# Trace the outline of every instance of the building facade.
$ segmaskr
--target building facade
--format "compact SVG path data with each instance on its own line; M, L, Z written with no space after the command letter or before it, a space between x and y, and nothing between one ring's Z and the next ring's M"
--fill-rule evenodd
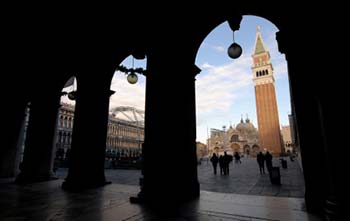
M109 115L108 125L108 129L106 143L106 151L116 156L139 156L141 153L141 145L144 139L144 128L143 124L139 124L116 118L112 115ZM56 140L56 150L58 154L61 158L66 158L70 150L72 139L72 135L74 116L74 110L75 108L72 104L62 103L59 111Z
M139 156L141 153L141 146L143 142L144 138L144 126L129 122L125 120L114 118L113 115L110 115L108 124L108 128L106 144L106 150L116 153L116 155L125 156Z
M281 129L282 138L283 142L284 151L287 152L293 152L292 143L291 131L291 127L288 125L284 126L282 126Z
M56 150L62 151L63 150L65 154L69 148L70 150L72 139L72 135L74 116L74 111L75 107L73 105L66 103L61 103L61 107L59 109L59 113L57 125L56 142Z
M196 144L196 150L197 158L204 158L204 157L208 156L208 148L206 144L202 143L197 141Z
M225 127L221 130L212 128L209 140L209 154L216 153L220 155L225 151L230 154L232 154L235 152L249 156L255 156L260 150L260 146L258 140L258 132L254 125L251 123L249 118L246 118L244 122L243 117L240 122L234 127L231 125L227 131Z
M253 64L252 69L255 88L256 105L257 113L259 136L259 142L262 147L270 152L277 157L282 151L282 145L278 112L276 98L275 88L274 83L275 81L273 73L273 67L270 61L270 54L266 49L260 31L260 27L257 28L256 39L254 48L253 59Z

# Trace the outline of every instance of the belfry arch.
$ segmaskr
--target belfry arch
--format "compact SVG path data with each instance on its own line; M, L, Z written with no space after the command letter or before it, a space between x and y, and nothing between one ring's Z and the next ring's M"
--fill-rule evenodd
M318 106L316 101L311 92L305 97L305 91L308 87L306 82L310 82L310 79L302 68L302 64L307 65L305 64L308 59L305 57L302 63L298 57L298 54L295 48L293 48L293 38L298 32L297 28L289 25L287 21L280 17L276 17L261 13L257 10L253 12L242 10L241 14L237 14L233 16L226 15L218 19L218 17L206 26L206 32L198 32L203 34L200 39L204 40L205 37L217 26L223 22L228 21L231 29L234 31L239 30L241 15L256 15L264 18L276 25L279 30L276 34L276 39L278 44L278 48L281 53L285 54L288 65L290 91L293 121L295 132L297 135L297 148L300 148L301 154L303 161L302 165L305 179L305 191L306 189L305 199L308 209L313 210L322 210L322 206L320 202L324 201L321 197L323 194L312 187L317 183L322 181L322 176L315 165L322 167L325 165L325 156L315 150L308 149L307 147L303 148L300 144L303 139L305 143L312 143L313 140L321 146L327 145L320 138L322 128L313 129L307 122L306 116L301 113L306 109L305 103L307 103L310 108L308 113L318 113L322 107ZM261 151L261 147L256 145L251 148L254 155L255 155L257 151ZM257 75L262 76L267 75L267 70L257 71ZM315 116L309 116L312 122L316 123L319 119ZM309 138L306 127L312 132L313 139ZM314 155L318 156L317 161L312 163ZM322 184L325 189L333 187ZM198 49L201 42L197 40L197 47ZM301 42L301 35L297 39ZM301 83L304 86L300 88Z

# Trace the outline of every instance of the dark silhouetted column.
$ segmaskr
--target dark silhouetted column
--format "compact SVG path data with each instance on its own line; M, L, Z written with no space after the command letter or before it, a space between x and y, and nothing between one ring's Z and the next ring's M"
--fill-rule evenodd
M105 179L104 167L107 131L109 102L110 96L115 92L108 89L99 89L86 86L86 87L79 85L77 95L73 131L70 158L70 163L68 175L62 186L65 190L75 191L102 186L107 183Z
M341 220L342 217L345 217L345 207L344 205L347 199L345 199L344 194L347 190L349 186L349 181L346 180L344 170L347 158L347 156L339 154L343 152L343 142L338 139L339 134L333 130L337 127L337 121L334 116L333 106L337 103L333 101L338 99L336 98L328 100L326 96L320 96L324 99L318 99L319 109L319 116L321 124L324 144L325 163L326 168L324 172L327 177L326 183L328 188L326 192L326 201L324 207L324 212L327 220Z
M0 153L0 178L14 178L18 173L18 168L20 151L21 138L23 134L25 121L25 102L14 98L16 102L6 103L5 107L4 105L5 113L3 116L2 127L3 127L2 132L3 136L4 136Z
M21 171L16 180L17 183L27 183L45 181L55 179L52 169L53 163L54 147L53 142L55 134L57 117L59 108L60 96L56 95L50 96L44 95L31 101L30 108L30 114L26 136L25 145L22 168Z
M195 84L195 75L199 73L200 69L193 65L179 62L171 63L172 59L168 58L154 57L148 56L148 72L146 81L146 104L145 127L144 166L144 182L138 198L160 206L164 206L175 203L179 203L199 196L199 185L197 175L196 136Z
M337 172L343 170L340 168L335 169L336 161L336 149L340 150L340 145L335 145L340 140L333 136L334 132L332 125L336 125L336 121L332 115L330 109L334 110L338 94L326 89L332 80L328 75L319 73L326 72L325 66L314 65L309 62L308 53L303 53L297 48L307 49L311 50L313 41L310 36L305 36L296 31L292 34L291 32L279 31L277 37L280 51L286 54L286 58L288 62L288 68L292 99L291 103L296 115L297 122L296 123L298 131L305 183L305 198L307 209L311 212L325 215L327 219L332 220L339 215L340 207L339 198L335 192L342 191L340 181L337 186L339 190L335 190L335 179ZM292 41L301 42L305 42L305 46L301 44L294 48ZM330 148L331 142L335 147ZM341 157L337 160L341 161Z

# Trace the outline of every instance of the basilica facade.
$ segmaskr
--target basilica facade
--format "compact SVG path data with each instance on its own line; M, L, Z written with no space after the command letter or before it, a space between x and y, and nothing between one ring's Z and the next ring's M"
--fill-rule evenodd
M251 156L255 156L261 149L258 140L258 132L254 125L251 123L249 118L247 117L244 121L242 117L240 122L235 126L230 125L227 131L225 126L222 130L216 129L211 129L211 135L209 139L209 154L216 153L220 155L226 150L228 154L232 154L236 151L242 155Z

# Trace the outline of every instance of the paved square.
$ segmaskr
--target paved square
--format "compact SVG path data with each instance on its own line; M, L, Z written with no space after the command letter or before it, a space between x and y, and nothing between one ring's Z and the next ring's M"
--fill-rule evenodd
M198 166L198 176L201 190L216 192L256 195L269 196L292 197L304 197L305 190L303 174L297 161L292 162L286 158L288 168L283 170L279 158L273 158L273 166L277 166L280 167L281 185L275 185L271 184L269 176L266 169L266 174L260 175L256 158L241 158L241 164L237 164L232 161L229 166L230 171L230 175L214 175L212 166L210 162L204 161ZM107 180L118 184L139 185L139 179L141 176L140 170L110 169L106 169L105 172ZM67 169L61 168L57 170L57 176L61 178L65 178L67 174Z

